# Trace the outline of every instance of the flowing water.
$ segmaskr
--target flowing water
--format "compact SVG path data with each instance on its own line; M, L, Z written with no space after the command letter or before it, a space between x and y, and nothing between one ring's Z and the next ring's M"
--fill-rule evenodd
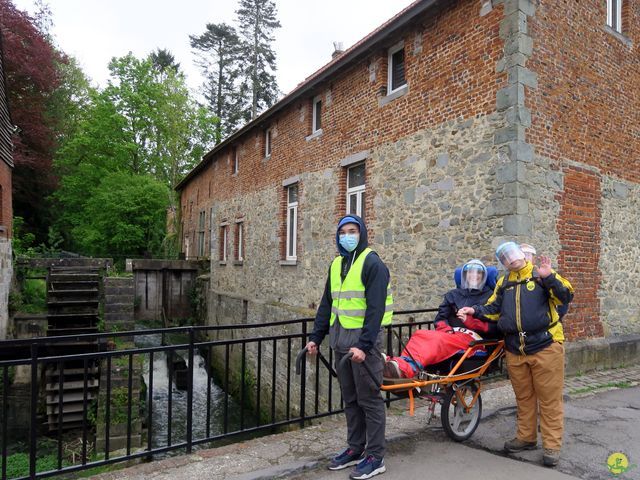
M240 406L232 397L228 395L208 377L205 359L198 352L194 354L192 420L193 440L207 437L207 397L209 391L209 437L224 433L225 411L225 400L227 405L227 432L238 429L240 422ZM152 444L154 448L168 446L169 424L169 371L167 361L167 355L163 352L155 352L153 362L152 423ZM187 391L176 389L175 381L171 381L171 444L186 442L187 418ZM147 335L135 338L138 347L161 345L160 335ZM149 356L146 354L143 377L145 384L149 387ZM188 351L180 350L173 353L174 358L179 355L188 366ZM245 425L252 420L245 415Z

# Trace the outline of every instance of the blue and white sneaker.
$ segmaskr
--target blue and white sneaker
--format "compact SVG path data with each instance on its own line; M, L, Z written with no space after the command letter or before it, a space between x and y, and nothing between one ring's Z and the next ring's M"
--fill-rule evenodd
M383 458L379 459L372 455L369 455L357 465L354 471L350 475L351 480L361 480L368 479L374 476L385 472L386 470Z
M330 470L340 470L357 464L364 459L364 452L357 453L354 449L348 448L333 458L330 462L328 468Z

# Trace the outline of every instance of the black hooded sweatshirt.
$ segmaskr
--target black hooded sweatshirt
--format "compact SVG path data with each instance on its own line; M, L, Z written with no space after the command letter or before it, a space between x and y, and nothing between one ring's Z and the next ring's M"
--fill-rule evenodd
M390 276L388 268L375 252L371 252L365 259L362 272L362 281L365 287L365 297L367 306L362 330L359 338L353 346L367 353L374 347L381 329L381 324L385 311L387 292ZM319 345L329 331L329 324L332 302L329 266L329 270L322 299L317 311L313 330L309 337L311 341ZM339 220L349 216L357 221L360 229L359 243L354 251L350 253L340 246L338 234L336 230L336 241L339 253L342 257L342 266L341 275L343 282L354 261L368 245L368 236L366 226L361 218L355 215L347 215Z

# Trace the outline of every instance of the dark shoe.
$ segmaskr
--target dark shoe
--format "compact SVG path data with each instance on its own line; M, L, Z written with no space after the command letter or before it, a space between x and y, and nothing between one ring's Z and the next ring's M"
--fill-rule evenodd
M361 480L368 479L374 476L385 472L386 468L384 463L384 459L379 459L372 455L369 455L357 465L355 469L350 475L350 479L355 480Z
M526 450L533 450L537 448L537 442L529 442L523 441L517 438L515 438L504 443L504 450L509 453L514 453Z
M397 362L393 360L389 360L385 362L383 369L383 377L390 378L402 378L402 374Z
M543 465L549 467L556 467L559 462L560 450L544 449L543 452Z
M328 466L328 470L340 470L357 464L364 459L364 452L357 452L350 448L348 448L339 454L331 460Z

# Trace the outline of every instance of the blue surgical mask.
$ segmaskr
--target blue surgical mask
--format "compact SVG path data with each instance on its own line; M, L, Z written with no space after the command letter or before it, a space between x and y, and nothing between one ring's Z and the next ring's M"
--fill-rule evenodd
M339 242L342 247L349 252L351 252L355 250L359 242L359 234L345 234L339 236Z

